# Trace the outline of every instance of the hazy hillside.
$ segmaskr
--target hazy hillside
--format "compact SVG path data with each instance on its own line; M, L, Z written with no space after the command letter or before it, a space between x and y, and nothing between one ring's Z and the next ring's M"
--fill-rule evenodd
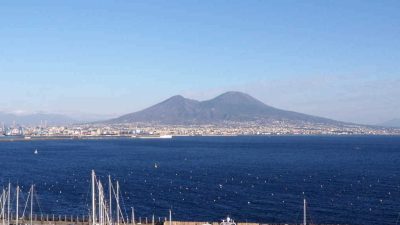
M400 128L400 119L394 119L390 120L380 124L378 124L379 126L390 127Z
M47 125L64 125L71 124L77 122L77 121L67 116L58 114L43 113L23 114L17 114L5 112L0 112L0 123L11 125L13 123L21 125L38 125L47 123Z

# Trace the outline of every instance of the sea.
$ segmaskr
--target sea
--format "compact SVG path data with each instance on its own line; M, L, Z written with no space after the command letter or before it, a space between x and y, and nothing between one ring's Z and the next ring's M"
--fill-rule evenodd
M13 190L18 184L21 188L20 200L21 212L24 208L30 186L34 183L34 214L72 215L80 216L89 214L91 199L91 170L95 170L96 174L107 190L108 175L111 175L113 183L119 181L121 199L120 203L123 214L128 218L134 206L136 218L149 218L154 214L157 219L167 217L171 208L173 220L194 221L219 221L228 215L236 221L266 223L301 223L303 218L303 199L307 200L307 222L317 224L399 224L400 202L400 136L239 136L237 137L175 137L171 139L52 140L12 141L0 142L0 186L6 187L11 182ZM14 190L12 204L16 202Z

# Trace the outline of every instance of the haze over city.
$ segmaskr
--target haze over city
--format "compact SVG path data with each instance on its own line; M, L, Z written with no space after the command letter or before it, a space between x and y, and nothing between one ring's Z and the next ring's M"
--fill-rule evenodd
M348 122L367 124L377 124L400 117L400 68L398 62L400 58L399 1L180 1L39 1L3 1L0 10L0 72L2 87L0 98L0 111L24 113L35 112L51 112L82 117L111 118L142 109L177 94L197 100L206 100L224 92L232 90L245 92L271 106Z

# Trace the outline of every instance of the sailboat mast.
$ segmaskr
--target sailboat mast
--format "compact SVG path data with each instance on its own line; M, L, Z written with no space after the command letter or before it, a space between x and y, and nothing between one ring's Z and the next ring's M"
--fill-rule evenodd
M112 221L112 211L113 213L112 208L112 186L111 177L109 174L108 178L109 182L109 210L110 214L109 212L110 221Z
M104 194L104 190L102 184L100 184L101 186L101 190L100 188L101 192L101 217L102 225L106 224L105 223L105 211L106 205L103 203L105 203Z
M96 209L95 192L95 173L93 169L92 171L92 224L95 225L96 223Z
M116 193L117 209L117 225L119 225L119 221L120 223L119 218L120 207L119 202L119 183L117 180L116 187L117 185L116 190L117 188Z
M4 188L3 187L2 196L2 210L1 214L2 218L2 224L5 225L5 214L6 198L6 193Z
M102 201L101 196L102 198L101 193L101 184L100 179L97 184L98 190L98 210L99 224L102 225L103 225L102 222L102 208L101 199Z
M10 192L11 187L11 183L9 182L8 186L8 190L7 205L7 225L10 225L10 198L11 192L10 194L11 190Z
M19 186L17 186L16 191L16 225L20 224L18 223L19 211Z
M32 223L33 217L33 199L34 185L32 185L31 188L31 196L29 197L31 197L30 201L31 199L30 204L31 204L30 207L30 225L34 224Z
M304 200L303 204L304 202L303 207L303 225L306 225L306 215L307 217L306 212L306 199L304 199Z
M169 213L169 225L172 225L172 211L170 208Z
M132 207L132 224L135 225L135 216L134 207Z

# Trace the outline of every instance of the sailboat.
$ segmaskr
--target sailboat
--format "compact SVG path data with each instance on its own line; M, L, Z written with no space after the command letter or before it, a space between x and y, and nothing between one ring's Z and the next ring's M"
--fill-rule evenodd
M35 148L34 154L38 154L38 150L36 149Z
M115 189L111 181L111 176L108 176L109 183L108 188L108 197L109 201L108 202L104 187L100 180L96 176L94 170L92 170L92 176L91 180L92 184L92 198L91 221L90 225L118 225L127 224L127 221L124 216L122 210L120 206L120 190L119 183L117 180ZM112 204L114 201L117 205L113 208L116 208L114 214L113 211ZM114 215L116 219L115 221L113 215Z

